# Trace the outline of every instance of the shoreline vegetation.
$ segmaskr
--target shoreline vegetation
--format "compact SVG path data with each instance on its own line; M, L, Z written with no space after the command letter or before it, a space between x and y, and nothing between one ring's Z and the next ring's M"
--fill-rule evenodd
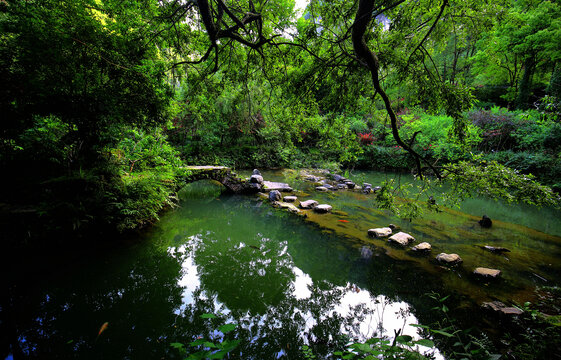
M312 0L299 10L291 0L229 2L220 0L181 1L91 0L59 1L0 0L0 114L0 163L3 185L0 189L0 239L8 255L48 249L53 252L73 244L102 243L135 236L159 220L160 213L179 204L178 192L189 180L187 165L219 165L234 169L313 168L342 173L362 169L413 173L426 184L411 193L403 184L381 183L375 205L408 220L419 216L433 203L428 187L441 183L451 188L452 202L477 194L516 203L560 206L561 182L561 5L555 1L505 1L489 4L476 0L456 3L421 0L382 2L377 9L373 0L327 2ZM551 327L541 321L512 358L538 357L552 344L561 344L558 334L550 334ZM557 305L559 295L556 287L546 297ZM523 314L534 314L527 305ZM525 334L512 335L522 341Z

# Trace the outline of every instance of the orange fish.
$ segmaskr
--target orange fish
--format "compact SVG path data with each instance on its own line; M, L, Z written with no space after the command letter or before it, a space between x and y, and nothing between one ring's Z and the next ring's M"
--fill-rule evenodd
M337 220L340 222L347 223L350 221L346 220Z
M108 328L109 324L110 323L106 322L100 327L100 329L98 333L98 337Z

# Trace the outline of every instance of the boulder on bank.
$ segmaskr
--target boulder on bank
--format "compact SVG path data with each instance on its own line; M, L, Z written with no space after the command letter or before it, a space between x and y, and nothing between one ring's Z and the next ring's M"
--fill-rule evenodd
M481 227L485 228L489 228L492 227L492 221L487 215L483 215L482 219L478 221Z
M487 268L481 267L477 267L474 271L473 273L477 276L482 278L493 279L497 278L501 275L501 271L500 270Z
M331 212L332 208L332 206L327 204L320 204L322 205L317 205L313 210L318 213L327 213Z
M300 208L305 209L312 209L319 205L319 204L317 201L313 200L305 200L307 201L300 202Z
M413 247L412 250L418 252L427 252L431 251L432 248L430 243L427 242L423 242Z
M252 173L252 175L260 175L261 177L261 174L259 170L258 169L254 169Z
M271 191L276 190L282 192L292 192L293 190L288 184L284 183L276 182L264 181L263 183L265 192L266 191Z
M457 254L453 254L441 253L436 256L436 259L438 262L448 266L453 266L462 263L463 261L459 255Z
M337 184L337 189L341 190L348 189L348 186L346 184L342 183L341 184Z
M392 229L388 227L383 227L385 228L377 228L369 229L368 231L368 235L373 237L380 238L390 236L392 233Z
M280 201L282 200L282 196L280 192L277 190L273 190L269 192L269 199L271 202Z
M349 189L353 189L357 186L356 185L353 181L348 180L344 183Z
M317 188L316 186L316 191L326 192L329 190L324 186L318 186Z
M406 246L411 242L415 241L415 238L408 234L403 232L398 232L390 237L388 240L389 242L397 244L401 246Z
M251 175L250 180L251 183L255 183L262 184L263 182L264 181L262 176L254 174L255 175Z

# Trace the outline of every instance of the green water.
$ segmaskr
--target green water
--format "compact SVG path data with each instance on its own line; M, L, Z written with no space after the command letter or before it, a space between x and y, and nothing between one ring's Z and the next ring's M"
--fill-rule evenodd
M310 345L318 357L343 346L347 340L342 334L355 339L377 336L393 336L394 330L404 328L404 333L417 336L412 323L430 324L439 317L431 309L435 304L424 294L434 291L444 295L450 294L455 313L465 324L493 330L494 323L478 313L479 303L491 299L521 302L532 298L535 285L559 285L561 243L557 213L547 209L535 216L535 209L497 204L484 200L463 204L471 215L458 211L444 211L419 220L403 221L373 207L372 197L353 192L315 193L309 185L295 180L289 172L265 172L267 180L289 180L302 200L313 198L333 206L334 214L318 215L311 213L305 218L277 209L253 196L218 195L213 185L194 184L182 194L184 201L181 207L162 216L160 223L141 237L120 245L77 254L71 251L52 259L52 265L44 266L45 259L30 262L42 265L20 264L23 269L8 291L9 300L2 302L2 312L8 315L6 323L13 353L21 352L34 358L129 359L180 358L178 352L169 345L175 342L187 343L201 337L221 339L223 334L216 330L225 322L238 323L237 329L230 335L242 340L230 357L245 359L301 359L300 345ZM428 241L434 246L431 256L415 256L408 250L389 246L385 241L367 238L368 228L384 226L391 222L421 241ZM475 266L494 267L503 270L503 280L488 284L477 281L469 275ZM464 265L452 271L441 267L432 260L440 252L457 252L464 260ZM513 250L505 256L485 252L475 244L503 246ZM492 229L481 229L476 221L483 211L494 219ZM380 181L380 174L369 173L362 175L374 185ZM513 219L531 220L533 215L536 223L512 224ZM208 313L218 314L218 319L204 319L199 316ZM107 329L98 337L100 325L109 322Z

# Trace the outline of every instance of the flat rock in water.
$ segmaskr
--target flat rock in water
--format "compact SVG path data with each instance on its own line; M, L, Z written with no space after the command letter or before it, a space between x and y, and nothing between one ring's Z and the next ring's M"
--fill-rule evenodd
M415 241L414 237L406 233L402 232L398 232L390 237L387 241L398 244L402 246L406 246L411 242Z
M482 304L482 308L504 315L509 316L520 315L524 312L523 311L517 308L513 307L508 307L503 303L499 301L493 301L491 302L485 302Z
M300 211L295 205L290 203L278 201L273 205L277 206L282 209L286 209L291 212L294 213L299 213Z
M385 228L377 228L369 229L368 231L368 235L378 238L390 236L392 233L392 229L388 227L383 227Z
M320 204L317 201L313 200L306 200L308 201L300 202L300 208L305 209L311 209L315 208L315 207Z
M331 212L333 206L325 204L320 204L322 205L317 205L314 209L315 212L320 213L326 213Z
M462 258L457 254L453 254L441 253L436 256L436 260L441 263L452 266L463 262Z
M325 187L323 186L319 186L315 188L317 189L315 190L323 192L327 192L329 190Z
M487 268L482 267L478 267L474 270L474 274L481 277L486 278L496 278L500 276L501 272L500 270Z
M293 190L288 184L284 183L276 182L265 181L263 182L264 188L264 190L267 191L277 190L281 192L292 192Z
M412 248L413 251L422 252L426 252L431 251L431 244L427 242L423 242L417 245Z
M283 200L286 202L295 202L297 199L297 197L295 196L285 196Z

